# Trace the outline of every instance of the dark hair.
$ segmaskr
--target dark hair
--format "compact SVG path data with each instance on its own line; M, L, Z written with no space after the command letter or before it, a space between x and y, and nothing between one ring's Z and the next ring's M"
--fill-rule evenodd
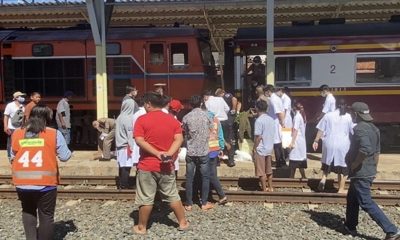
M330 89L328 85L324 84L325 85L321 85L319 89L320 93L322 91L330 91Z
M144 103L143 98L143 96L139 96L141 97L136 97L135 100L137 103L139 107L143 107Z
M126 86L125 89L125 93L128 94L137 89L133 86Z
M190 100L190 104L192 107L193 108L199 108L201 106L203 99L202 97L198 95L195 95L191 97Z
M255 106L258 112L266 112L268 108L268 103L266 101L262 100L258 100L258 102L257 100Z
M269 84L265 86L264 89L265 93L267 91L274 92L275 90L274 86L270 84Z
M306 114L304 108L304 107L300 102L296 102L294 105L294 109L299 111L301 115L302 116L305 123L307 122L307 119Z
M29 95L32 97L36 95L42 95L38 92L33 92Z
M290 90L289 87L284 87L283 90L283 92L289 95L290 94Z
M203 93L203 96L212 96L213 95L211 90L209 88L207 91L206 89Z
M348 106L343 98L339 99L336 102L336 107L339 109L340 115L341 116L346 114L348 109Z
M71 91L67 91L64 93L64 97L70 97L74 95L75 94Z
M162 108L166 106L167 105L169 101L169 97L162 95L156 92L148 92L144 94L143 98L143 102L145 103L149 103L154 107L158 108Z
M53 114L52 110L48 107L42 104L38 104L38 105L32 108L29 119L28 120L25 125L27 132L30 132L36 135L37 134L45 130L46 126L51 122Z

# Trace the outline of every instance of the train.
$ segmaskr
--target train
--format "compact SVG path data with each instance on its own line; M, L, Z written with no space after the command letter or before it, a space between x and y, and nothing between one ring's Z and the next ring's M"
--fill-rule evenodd
M324 99L320 96L319 87L324 84L331 87L336 98L342 98L349 104L356 101L364 101L369 105L375 122L381 130L382 148L385 152L399 152L400 148L400 94L400 22L369 23L347 24L343 21L334 19L330 21L320 21L318 25L313 22L297 22L291 26L275 27L274 31L275 85L290 88L293 99L302 102L305 107L308 118L308 140L312 142L315 132L316 118L321 111ZM225 41L224 75L226 82L230 83L230 89L238 91L246 103L249 89L246 79L243 75L254 56L261 56L264 60L266 49L266 28L239 28L235 37Z
M166 84L166 94L182 100L187 99L192 95L201 93L204 89L216 84L216 71L210 43L210 35L208 29L199 29L182 25L178 27L114 27L107 30L106 54L107 60L109 117L117 118L126 86L134 86L139 90L139 95L150 90L154 90L154 84ZM96 105L96 90L95 45L90 28L85 26L62 29L6 29L0 30L0 62L0 108L2 113L8 102L12 100L12 92L21 91L28 94L35 91L42 93L42 100L53 109L66 91L72 91L74 95L70 103L73 107L72 116L77 119L76 123L81 125L82 117L90 115L93 120L95 115Z

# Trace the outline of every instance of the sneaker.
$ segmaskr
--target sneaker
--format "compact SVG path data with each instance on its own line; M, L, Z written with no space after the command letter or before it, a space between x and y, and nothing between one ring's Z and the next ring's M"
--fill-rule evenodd
M397 233L393 234L387 234L385 238L385 240L399 240L400 238L400 230L398 230Z
M344 225L342 226L344 226L344 230L345 234L350 235L353 237L357 236L357 230L355 229L350 229L348 226Z

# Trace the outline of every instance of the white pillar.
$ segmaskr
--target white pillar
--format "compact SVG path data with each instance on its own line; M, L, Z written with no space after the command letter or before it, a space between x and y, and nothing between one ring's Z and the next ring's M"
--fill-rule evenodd
M243 89L242 75L243 71L242 57L241 54L240 49L238 46L234 51L234 91Z
M266 83L274 85L275 83L275 74L274 76L275 68L274 47L274 0L267 0L266 11L266 45L267 51L266 49L267 54L266 73Z

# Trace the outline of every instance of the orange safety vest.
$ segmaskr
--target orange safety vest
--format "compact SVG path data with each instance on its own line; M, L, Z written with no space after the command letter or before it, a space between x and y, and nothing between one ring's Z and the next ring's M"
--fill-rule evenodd
M214 116L213 123L213 127L210 132L209 143L209 152L219 151L220 149L219 142L219 138L218 134L219 128L218 129L219 124L219 120L215 117Z
M16 154L12 164L12 180L14 185L27 185L50 186L57 186L59 183L59 175L56 151L56 143L57 133L55 129L47 128L44 132L40 132L38 137L34 138L25 138L26 129L16 129L12 136L12 149Z

